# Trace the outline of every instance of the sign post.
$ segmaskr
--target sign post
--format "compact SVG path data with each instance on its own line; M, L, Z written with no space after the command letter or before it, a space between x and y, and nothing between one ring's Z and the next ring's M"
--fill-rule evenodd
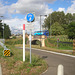
M23 24L23 63L25 60L25 24Z
M33 23L34 19L35 19L33 14L31 13L27 14L27 15L26 19L27 17L27 22L31 23L30 24L30 26L32 21ZM30 65L31 63L31 38L32 40L31 35L32 30L30 28L30 34L29 38L30 44Z
M32 41L31 32L31 28L30 31L29 39L30 43L30 65L31 63L31 39Z

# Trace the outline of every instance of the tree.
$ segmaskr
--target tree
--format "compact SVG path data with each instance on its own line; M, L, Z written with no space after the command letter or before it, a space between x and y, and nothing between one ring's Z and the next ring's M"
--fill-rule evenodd
M68 27L68 38L71 39L75 39L75 22L71 22Z
M54 12L50 14L49 15L44 21L44 27L48 28L49 31L50 27L50 23L51 25L54 24L56 22L60 23L60 25L63 24L67 23L66 22L65 15L63 11L61 12L55 12L57 11Z
M51 27L51 31L52 35L60 35L64 34L64 28L57 22L55 22Z
M0 38L4 37L3 36L3 27L2 29L3 26L1 22L3 21L1 19L0 21Z
M5 39L9 39L10 35L11 37L11 32L9 26L9 25L4 24L4 37Z
M1 37L1 31L0 33L0 39Z
M55 22L58 22L60 25L65 25L67 27L70 22L75 21L75 13L73 15L70 13L65 14L63 11L62 12L57 12L55 11L48 15L48 17L44 20L44 26L43 27L48 28L48 31L50 29L50 24L52 25L52 24L54 24ZM50 23L51 22L51 23Z
M61 23L59 24L64 24L65 22L65 13L63 11L61 12L58 11L57 13L56 11L52 13L51 16L51 18L52 22L51 20L52 24L56 22Z
M75 13L73 13L73 21L75 21Z
M73 17L71 13L67 13L65 18L66 20L66 24L68 24L73 21Z

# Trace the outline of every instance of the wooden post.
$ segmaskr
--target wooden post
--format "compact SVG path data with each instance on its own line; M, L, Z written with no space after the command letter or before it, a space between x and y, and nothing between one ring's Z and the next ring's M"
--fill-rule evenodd
M73 40L73 55L75 55L75 40Z

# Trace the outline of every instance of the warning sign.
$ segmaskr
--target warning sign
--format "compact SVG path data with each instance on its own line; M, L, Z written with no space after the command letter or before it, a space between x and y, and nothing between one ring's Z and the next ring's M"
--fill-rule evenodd
M4 50L4 56L10 56L10 50Z

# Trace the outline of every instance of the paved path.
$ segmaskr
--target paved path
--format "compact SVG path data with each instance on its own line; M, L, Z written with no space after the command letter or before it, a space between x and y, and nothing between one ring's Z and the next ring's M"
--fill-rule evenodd
M39 55L41 58L45 59L49 67L48 67L47 71L43 74L41 75L57 75L57 68L59 64L62 64L64 67L64 72L65 74L63 75L75 75L75 57L71 57L62 55L54 54L49 52L45 52L38 50L32 49L32 53ZM29 52L29 49L25 49L28 50Z

